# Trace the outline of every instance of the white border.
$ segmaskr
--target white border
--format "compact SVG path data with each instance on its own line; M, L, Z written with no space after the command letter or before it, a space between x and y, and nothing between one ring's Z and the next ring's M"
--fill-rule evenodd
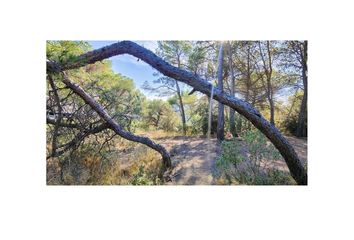
M190 0L168 1L73 1L64 0L60 1L8 1L1 3L1 88L1 165L0 170L1 194L0 201L1 239L226 239L353 239L353 232L350 228L353 214L353 156L351 152L353 145L353 111L352 100L353 84L352 63L353 49L352 24L353 20L350 1L275 1L194 1ZM45 43L47 39L96 40L129 39L134 40L169 39L232 39L236 40L259 39L309 39L309 187L195 187L46 187L45 182Z

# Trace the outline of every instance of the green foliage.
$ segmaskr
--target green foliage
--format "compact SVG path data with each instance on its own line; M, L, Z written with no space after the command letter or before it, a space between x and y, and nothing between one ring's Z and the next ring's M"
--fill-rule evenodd
M187 91L183 91L181 95L182 95L182 99L184 107L187 124L187 132L190 134L201 134L202 132L203 122L202 122L204 117L207 117L207 106L205 102L206 99L202 97L197 98L199 97L198 96L194 94L189 96ZM177 95L174 95L167 100L170 105L171 105L175 112L179 112L179 100ZM180 122L179 120L179 126L182 131L182 129L181 120Z
M188 69L197 74L201 72L199 71L202 70L202 66L206 59L206 53L205 49L200 46L196 44L196 45L193 46L188 57Z
M280 125L280 126L284 133L290 134L295 136L296 134L297 129L298 125L298 118L301 102L303 95L302 93L295 93L295 94L289 97L287 106L285 108L286 114L283 118L283 120ZM307 129L307 116L305 113L305 129Z
M289 133L294 136L296 135L296 133L298 125L298 119L295 115L291 115L286 119L285 120L282 124L282 126L287 133Z
M262 184L265 185L283 185L296 184L296 183L289 173L275 169L276 170L272 170L268 171L268 176L265 178L261 180L263 180Z
M281 160L281 156L275 147L267 141L265 137L259 131L251 130L243 133L242 137L244 141L235 140L227 141L223 141L221 145L221 155L217 160L216 165L220 172L219 174L222 178L226 178L229 184L265 185L276 185L295 184L289 173L273 168L269 168L275 160Z
M188 55L191 49L191 44L187 41L159 41L158 44L157 54L163 58L163 59L176 66L183 64L182 60Z
M62 62L74 60L77 56L81 54L90 50L91 50L91 46L86 42L82 41L47 41L46 50L47 58L55 61Z
M244 161L246 157L242 155L242 147L243 147L240 143L240 142L234 140L232 141L223 141L221 145L221 155L218 159L217 162L217 166L222 167L224 168L228 166L228 164L235 164L233 165L239 164Z
M137 124L138 118L141 114L144 97L134 86L133 80L122 75L113 72L110 61L105 60L78 69L67 71L67 74L72 81L79 84L84 90L94 97L119 124L129 131L133 131ZM65 184L86 184L103 182L108 183L118 183L119 177L115 180L107 176L118 176L120 171L117 170L113 173L105 175L101 172L111 172L106 166L110 165L111 169L119 169L119 166L112 164L112 160L116 160L111 153L118 150L114 148L114 141L112 141L112 132L108 130L86 138L74 146L73 150L66 152L53 161L57 161L53 166L61 171L62 179L55 178ZM69 143L78 136L79 131L83 131L101 123L101 119L92 110L81 98L71 92L61 81L60 75L54 76L55 85L59 88L58 92L62 108L66 111L75 113L68 119L62 119L70 123L77 124L81 127L77 129L70 129L60 128L56 141L58 146L64 146ZM91 49L88 43L77 41L47 41L47 58L59 62L75 60L75 57ZM53 96L51 87L47 83L47 109L51 111L56 110L56 106L52 100ZM48 153L51 153L53 125L47 125L47 145ZM47 171L54 173L51 169Z
M133 185L157 185L161 184L160 179L153 175L146 172L144 167L142 164L139 168L139 171L133 177L131 183Z
M250 156L251 160L255 161L266 160L277 160L281 159L281 156L277 149L276 149L259 130L249 130L251 131L246 131L242 136L245 142L247 143Z
M178 118L177 114L173 110L171 106L171 105L164 101L159 99L155 99L153 100L146 100L144 104L143 105L143 118L142 127L146 129L150 127L154 127L156 129L161 129L167 131L172 131L176 130L176 127L178 122Z

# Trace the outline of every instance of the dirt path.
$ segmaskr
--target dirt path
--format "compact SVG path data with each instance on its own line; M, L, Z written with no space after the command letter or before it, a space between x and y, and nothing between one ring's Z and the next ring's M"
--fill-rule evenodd
M211 185L216 184L216 180L214 177L216 171L216 160L219 154L220 150L216 139L209 140L205 138L195 137L185 137L180 136L176 137L171 137L159 139L159 142L170 151L173 166L173 170L168 176L171 180L165 183L168 185ZM307 162L307 139L300 139L293 137L286 137L295 149L303 163ZM289 171L285 161L275 161L273 167L274 167L280 170Z
M170 181L165 184L169 185L210 185L215 184L213 174L215 170L215 165L218 154L219 148L217 145L217 140L213 139L209 140L205 138L193 137L177 137L170 139L165 139L160 141L162 145L164 145L171 154L172 163L174 167L172 171L169 175Z

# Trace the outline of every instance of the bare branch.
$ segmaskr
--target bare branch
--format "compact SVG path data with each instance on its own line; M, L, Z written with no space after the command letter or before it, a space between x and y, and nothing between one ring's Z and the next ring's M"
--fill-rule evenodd
M157 151L161 154L163 159L164 165L167 168L171 167L171 162L169 154L164 147L154 142L150 139L146 137L138 136L126 131L112 118L108 114L98 102L97 102L89 95L79 86L68 79L65 72L62 73L63 78L62 82L71 89L85 101L90 107L96 111L99 116L103 119L116 134L122 137L131 141L138 142L144 144Z
M54 99L57 105L58 111L58 118L56 123L54 127L52 142L52 151L51 155L54 156L56 155L57 145L56 143L59 129L59 125L61 121L62 117L62 108L60 103L60 99L55 85L54 81L50 75L48 75L48 79L52 89L54 95Z

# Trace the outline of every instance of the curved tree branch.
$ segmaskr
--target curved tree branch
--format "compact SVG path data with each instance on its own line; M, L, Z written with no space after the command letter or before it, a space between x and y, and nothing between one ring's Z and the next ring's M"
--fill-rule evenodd
M154 142L150 139L146 137L138 136L126 131L111 117L109 115L100 104L96 101L78 85L70 81L65 72L62 73L63 79L63 83L78 95L103 119L116 134L128 140L141 143L146 145L160 153L163 159L164 167L167 168L171 167L171 162L169 154L164 147Z
M57 72L77 68L118 55L125 54L129 54L141 59L165 75L187 84L191 86L198 91L210 96L211 92L211 84L200 77L190 72L174 67L150 51L131 41L122 41L84 54L71 61L62 63L60 65L50 61L47 61L47 71L52 72ZM214 88L214 93L213 98L218 101L234 109L246 118L270 140L279 151L284 158L289 168L291 174L298 184L305 185L307 184L307 173L300 161L294 149L282 135L279 130L270 124L266 119L262 117L260 113L248 103L228 94L224 93L218 88Z

